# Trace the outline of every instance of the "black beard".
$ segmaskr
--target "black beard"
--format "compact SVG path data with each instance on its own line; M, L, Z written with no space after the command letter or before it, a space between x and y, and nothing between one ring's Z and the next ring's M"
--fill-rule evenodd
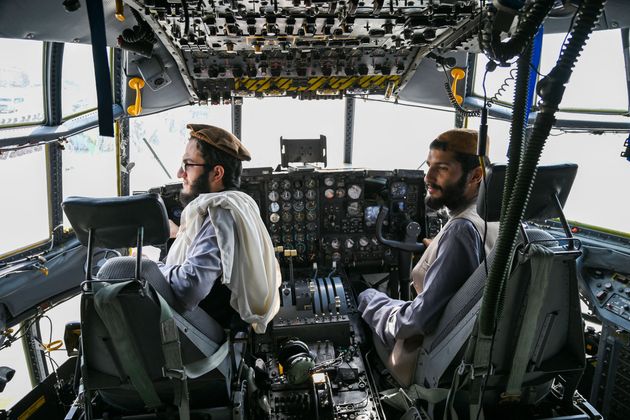
M179 196L179 200L181 204L185 207L186 206L200 195L200 194L209 193L211 192L207 176L209 172L205 172L197 178L191 185L190 192L186 193L180 192Z
M464 195L467 179L467 174L463 174L457 182L453 185L442 188L432 184L432 188L441 190L443 195L439 198L435 198L428 195L426 196L425 201L426 206L434 210L438 210L445 206L452 211L459 209L464 206L468 202Z

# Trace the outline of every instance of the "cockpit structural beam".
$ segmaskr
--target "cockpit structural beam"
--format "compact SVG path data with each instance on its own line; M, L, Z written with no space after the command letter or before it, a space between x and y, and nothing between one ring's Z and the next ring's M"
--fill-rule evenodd
M354 123L355 107L355 97L346 96L345 101L345 116L344 149L344 164L352 164L353 144Z

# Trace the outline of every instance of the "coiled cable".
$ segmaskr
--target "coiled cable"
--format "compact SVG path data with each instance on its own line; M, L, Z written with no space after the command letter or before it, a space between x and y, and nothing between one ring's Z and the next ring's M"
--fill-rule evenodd
M576 62L603 9L605 0L585 0L581 6L567 42L563 45L560 55L553 70L538 83L538 95L542 98L539 103L540 111L537 115L530 138L522 151L517 139L522 138L524 127L524 115L514 115L510 139L510 163L507 168L503 201L500 233L495 249L495 257L488 278L479 317L481 334L488 336L492 335L502 311L505 283L509 272L510 260L516 241L519 223L524 216L534 181L538 162L547 139L555 121L555 115ZM523 104L525 96L521 98L516 96L526 82L518 73L514 112L524 110Z

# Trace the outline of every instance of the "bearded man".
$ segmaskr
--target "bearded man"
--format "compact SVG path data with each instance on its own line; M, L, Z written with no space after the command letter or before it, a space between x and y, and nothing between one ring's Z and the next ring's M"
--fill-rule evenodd
M443 207L448 209L450 218L441 231L430 243L412 272L413 285L418 295L410 302L393 299L374 289L367 289L358 295L358 309L384 348L379 354L391 352L398 341L424 336L434 330L448 302L489 253L496 239L498 231L496 224L489 224L486 232L486 225L476 211L476 203L482 177L482 170L477 152L478 132L467 129L453 129L440 134L431 144L427 160L428 168L425 178L427 190L426 205L436 210Z

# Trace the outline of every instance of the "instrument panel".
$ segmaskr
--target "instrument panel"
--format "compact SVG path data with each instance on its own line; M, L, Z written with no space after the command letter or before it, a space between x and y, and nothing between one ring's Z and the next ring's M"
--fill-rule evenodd
M381 264L393 261L392 251L381 244L376 237L376 222L381 206L386 206L390 211L384 227L387 236L397 240L402 237L406 224L412 220L418 222L425 232L424 193L423 171L400 170L388 171L347 170L331 170L280 172L254 170L244 170L241 188L256 200L275 247L280 245L286 250L296 250L297 255L292 258L294 263L306 265L316 262L327 265L338 263L348 266L357 266L369 264Z

